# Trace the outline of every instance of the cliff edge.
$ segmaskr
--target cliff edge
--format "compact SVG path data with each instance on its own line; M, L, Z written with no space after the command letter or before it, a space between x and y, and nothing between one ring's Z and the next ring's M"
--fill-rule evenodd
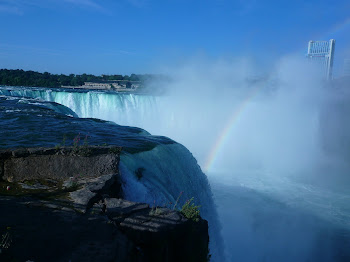
M187 218L178 211L160 207L151 207L147 204L131 202L123 199L122 184L118 170L121 148L117 147L87 146L78 147L9 149L0 151L0 261L119 261L143 262L148 261L208 261L208 222L200 218L197 222Z

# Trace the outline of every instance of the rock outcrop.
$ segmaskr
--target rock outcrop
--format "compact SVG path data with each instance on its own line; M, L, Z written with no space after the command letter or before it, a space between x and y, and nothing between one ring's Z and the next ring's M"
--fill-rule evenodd
M147 204L131 202L124 199L118 170L119 158L121 149L117 147L96 147L87 146L78 148L48 148L5 150L0 151L0 226L0 261L126 261L142 262L147 261L208 261L208 226L206 221L201 219L197 222L188 219L179 212L160 207L151 207Z

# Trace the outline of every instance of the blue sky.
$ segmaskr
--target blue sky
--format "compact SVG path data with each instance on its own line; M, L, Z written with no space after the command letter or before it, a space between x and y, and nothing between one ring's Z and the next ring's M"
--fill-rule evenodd
M226 0L165 0L161 1L147 0L0 0L1 29L0 34L0 68L6 68L42 71L54 73L81 73L104 74L156 73L162 64L173 63L198 55L216 59L239 57L248 57L263 63L277 59L284 55L292 53L302 56L306 53L308 40L321 40L336 39L336 66L339 74L345 56L350 56L350 0L313 0L309 1L243 0L232 1Z

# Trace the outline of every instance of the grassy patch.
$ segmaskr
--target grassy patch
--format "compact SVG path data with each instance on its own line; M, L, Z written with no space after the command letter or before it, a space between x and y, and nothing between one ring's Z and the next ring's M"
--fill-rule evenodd
M180 211L185 217L196 222L198 222L200 217L200 209L199 211L200 206L196 206L194 203L190 203L192 202L194 198L190 198L192 199L187 200L185 204L183 205L181 210Z

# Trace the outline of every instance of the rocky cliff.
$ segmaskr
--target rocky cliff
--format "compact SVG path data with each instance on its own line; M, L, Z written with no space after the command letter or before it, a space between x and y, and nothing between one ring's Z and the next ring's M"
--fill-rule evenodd
M0 151L0 254L0 261L140 261L208 261L208 226L206 220L193 221L177 211L160 207L151 207L146 204L124 200L118 168L121 147L110 147L79 146L81 147L10 149Z

